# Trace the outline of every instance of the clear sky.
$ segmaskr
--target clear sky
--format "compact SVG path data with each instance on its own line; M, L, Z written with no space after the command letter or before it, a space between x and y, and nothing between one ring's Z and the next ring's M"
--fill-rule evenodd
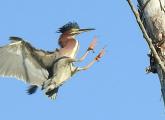
M97 36L99 40L96 50L96 53L89 55L87 60L77 65L82 66L86 64L96 56L96 54L105 44L109 43L106 54L101 61L97 63L89 70L81 72L76 75L60 88L58 96L54 102L50 100L40 91L31 96L27 95L25 91L28 86L21 81L15 80L17 79L0 78L0 93L1 97L0 102L0 120L35 120L33 119L42 120L94 120L164 120L165 116L165 111L163 106L163 102L161 98L160 85L157 75L149 74L145 74L145 69L149 64L149 60L147 56L149 50L146 43L143 39L141 32L138 27L133 15L126 1L127 0L46 0L0 0L0 44L1 46L8 43L8 36L16 36L24 38L37 48L41 48L45 50L53 50L58 47L57 42L59 35L56 31L61 26L70 21L77 21L82 28L89 27L93 27L97 29L93 32L85 33L77 37L81 45L78 56L81 56L85 51L93 37ZM136 0L133 1L136 5Z

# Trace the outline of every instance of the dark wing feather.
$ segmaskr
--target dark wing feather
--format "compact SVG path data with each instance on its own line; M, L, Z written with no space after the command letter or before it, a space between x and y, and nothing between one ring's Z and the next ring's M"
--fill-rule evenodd
M29 46L30 44L22 40L17 38L13 38L12 42L8 45L1 47L0 48L0 76L13 77L22 80L27 83L34 85L41 86L46 79L47 81L48 76L48 72L40 63L35 57L33 53L34 48L33 50L32 46Z

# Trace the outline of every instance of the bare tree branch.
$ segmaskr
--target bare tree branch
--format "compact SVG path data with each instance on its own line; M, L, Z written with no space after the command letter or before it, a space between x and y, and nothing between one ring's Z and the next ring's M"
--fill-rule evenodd
M150 60L150 67L146 70L150 70L147 72L157 73L159 77L161 88L162 95L164 103L164 107L165 105L165 15L165 11L164 7L165 3L163 0L138 0L139 6L139 10L137 11L132 2L130 1L132 0L127 0L128 3L130 7L136 18L136 20L143 34L143 36L145 39L151 51L151 54L149 54Z
M164 64L160 58L153 44L152 45L152 40L148 35L140 18L140 16L138 12L135 8L131 1L132 0L127 0L127 1L130 6L130 7L136 18L136 20L143 34L143 36L148 44L148 45L151 50L151 51L153 54L156 60L162 69L165 74L165 68Z

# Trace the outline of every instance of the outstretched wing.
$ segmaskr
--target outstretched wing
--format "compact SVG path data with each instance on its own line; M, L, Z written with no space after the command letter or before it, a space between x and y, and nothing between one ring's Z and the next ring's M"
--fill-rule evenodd
M11 37L11 43L5 46L1 47L0 48L0 76L13 77L26 82L27 83L34 85L41 86L44 81L48 78L48 72L37 59L34 53L35 48L34 48L28 43L22 40L21 38Z

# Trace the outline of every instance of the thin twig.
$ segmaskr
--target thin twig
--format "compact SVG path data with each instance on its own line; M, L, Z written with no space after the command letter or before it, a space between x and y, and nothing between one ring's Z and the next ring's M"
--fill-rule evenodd
M141 20L138 12L135 8L131 1L132 0L127 0L128 3L136 18L136 20L142 32L145 39L148 44L148 45L152 52L156 60L160 66L164 73L165 73L165 68L164 64L161 60L153 44L152 45L152 40L148 35Z

